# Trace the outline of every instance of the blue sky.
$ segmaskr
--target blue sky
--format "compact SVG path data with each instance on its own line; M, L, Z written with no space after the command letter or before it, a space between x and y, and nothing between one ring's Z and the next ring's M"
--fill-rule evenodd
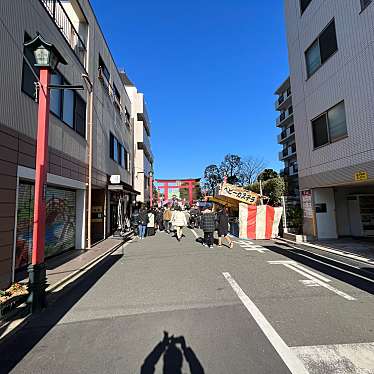
M152 145L155 158L155 168L156 178L178 178L201 177L205 166L220 162L225 154L230 153L264 159L268 167L279 169L278 152L280 148L275 139L280 130L275 127L274 91L288 75L287 49L285 35L283 0L262 1L252 0L141 0L134 1L118 0L90 0L93 6L117 64L120 68L124 68L139 90L145 94L152 123Z

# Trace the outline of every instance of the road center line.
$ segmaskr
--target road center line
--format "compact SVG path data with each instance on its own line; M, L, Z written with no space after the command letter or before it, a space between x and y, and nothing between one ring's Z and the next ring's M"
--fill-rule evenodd
M244 292L228 272L224 272L223 275L253 318L286 365L292 374L308 374L308 372L302 363L295 354L286 344L271 325L266 318L257 307Z

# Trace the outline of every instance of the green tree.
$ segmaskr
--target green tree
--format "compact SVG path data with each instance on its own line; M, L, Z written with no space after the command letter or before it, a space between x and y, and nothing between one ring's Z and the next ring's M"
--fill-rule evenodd
M206 167L204 172L203 187L203 188L207 190L210 195L214 195L215 190L217 185L223 181L222 177L219 169L217 165L213 164Z
M220 165L220 173L223 177L226 176L227 178L227 182L232 184L236 184L240 181L241 177L241 168L242 164L241 157L237 155L227 154L224 158Z
M262 191L263 195L268 197L269 199L266 203L273 206L280 206L282 202L282 197L285 192L285 184L284 179L280 177L269 179L262 183ZM260 184L257 180L257 182L250 184L246 188L256 193L260 193Z
M266 169L265 169L258 175L257 180L262 180L263 182L268 180L271 179L276 178L278 177L278 173L275 170L268 168Z

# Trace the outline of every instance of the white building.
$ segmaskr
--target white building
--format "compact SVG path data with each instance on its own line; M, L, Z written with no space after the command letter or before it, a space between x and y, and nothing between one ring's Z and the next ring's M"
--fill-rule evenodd
M304 209L304 233L321 238L336 238L342 236L374 236L374 230L374 50L374 0L285 0L285 8L291 84L293 95L293 111L297 146L299 181Z
M144 203L150 201L150 173L153 172L153 157L150 140L151 134L151 126L143 93L140 93L135 86L127 76L125 72L121 73L122 80L130 97L131 103L131 109L134 132L134 168L133 172L134 178L133 188L141 194L137 196L137 201Z

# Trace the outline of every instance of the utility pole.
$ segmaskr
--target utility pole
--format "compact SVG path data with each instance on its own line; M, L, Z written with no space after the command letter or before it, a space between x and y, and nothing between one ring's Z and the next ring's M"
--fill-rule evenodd
M88 216L87 225L87 249L91 249L91 244L92 214L92 161L93 146L92 142L93 136L93 84L89 78L88 74L82 74L82 77L85 81L88 92L88 96L89 96L88 100L89 104L88 115L89 116L88 121L88 197L87 201L88 207L87 211Z

